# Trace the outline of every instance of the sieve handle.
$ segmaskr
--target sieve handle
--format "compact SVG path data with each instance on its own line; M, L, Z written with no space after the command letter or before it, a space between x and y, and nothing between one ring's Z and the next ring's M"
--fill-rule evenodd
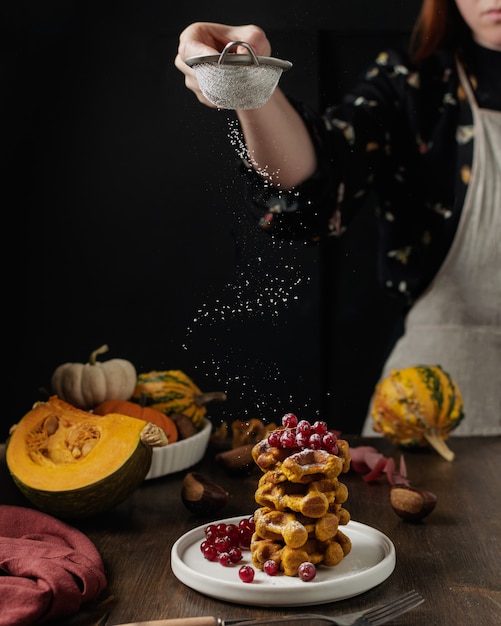
M248 43L241 41L234 41L228 43L224 48L218 60L218 64L222 64L224 60L225 56L226 56L230 49L236 46L241 46L245 47L248 51L255 65L259 65L259 61L252 47Z

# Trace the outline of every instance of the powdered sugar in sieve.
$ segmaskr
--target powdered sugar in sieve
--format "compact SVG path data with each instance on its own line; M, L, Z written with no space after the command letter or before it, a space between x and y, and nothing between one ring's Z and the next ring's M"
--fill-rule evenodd
M222 109L255 109L261 107L269 100L279 81L283 71L292 67L292 63L271 57L257 56L251 46L245 42L235 41L227 44L220 55L211 55L199 57L190 57L184 62L194 68L202 93L212 104ZM250 54L229 53L230 49L237 46L244 46Z

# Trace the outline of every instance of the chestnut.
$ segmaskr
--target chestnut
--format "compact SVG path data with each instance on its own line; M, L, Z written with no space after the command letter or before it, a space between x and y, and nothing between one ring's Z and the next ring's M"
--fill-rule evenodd
M218 511L226 505L230 494L223 488L213 482L202 474L197 472L191 472L185 475L182 485L181 496L184 505L196 516L209 516Z
M253 444L247 444L224 451L218 453L215 458L217 462L223 466L230 473L237 474L250 473L255 466L252 454Z
M394 485L390 491L390 500L392 507L396 514L406 521L419 521L428 515L434 510L437 500L436 495L431 492L408 485Z

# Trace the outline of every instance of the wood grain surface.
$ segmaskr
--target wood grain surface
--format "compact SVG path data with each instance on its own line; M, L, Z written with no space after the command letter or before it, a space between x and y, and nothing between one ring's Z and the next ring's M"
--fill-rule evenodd
M397 562L393 574L379 586L353 598L321 605L314 610L331 616L353 610L363 609L407 590L416 589L427 601L393 623L403 625L456 625L495 626L501 614L501 519L499 513L499 495L501 491L501 438L456 438L449 441L456 455L454 462L447 462L430 450L404 451L408 475L414 486L434 491L438 499L436 509L420 523L406 523L392 511L389 501L390 486L385 477L370 485L353 471L342 477L350 493L346 507L353 519L381 530L392 540L396 548ZM181 499L181 484L186 471L145 482L132 496L109 512L89 519L70 521L94 542L104 561L109 583L107 590L99 602L84 607L79 613L55 626L110 626L138 621L203 616L230 618L268 617L302 612L302 607L286 608L252 607L209 598L187 587L176 579L170 568L170 551L175 540L190 529L210 521L194 517L184 506ZM227 489L231 499L216 519L250 514L255 509L254 494L259 474L257 468L249 474L230 474L214 461L214 451L209 449L206 457L196 468ZM30 506L19 493L6 471L3 445L0 449L0 503ZM373 445L386 456L393 456L398 462L401 452L388 442L380 439L363 440L358 437L346 437L352 445Z

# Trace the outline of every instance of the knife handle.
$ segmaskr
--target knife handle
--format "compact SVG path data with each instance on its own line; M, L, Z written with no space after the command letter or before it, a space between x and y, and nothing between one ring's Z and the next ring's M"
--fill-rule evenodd
M181 618L175 618L155 620L137 622L115 625L118 626L217 626L220 624L224 624L224 621L220 621L211 616L199 616L201 617Z

